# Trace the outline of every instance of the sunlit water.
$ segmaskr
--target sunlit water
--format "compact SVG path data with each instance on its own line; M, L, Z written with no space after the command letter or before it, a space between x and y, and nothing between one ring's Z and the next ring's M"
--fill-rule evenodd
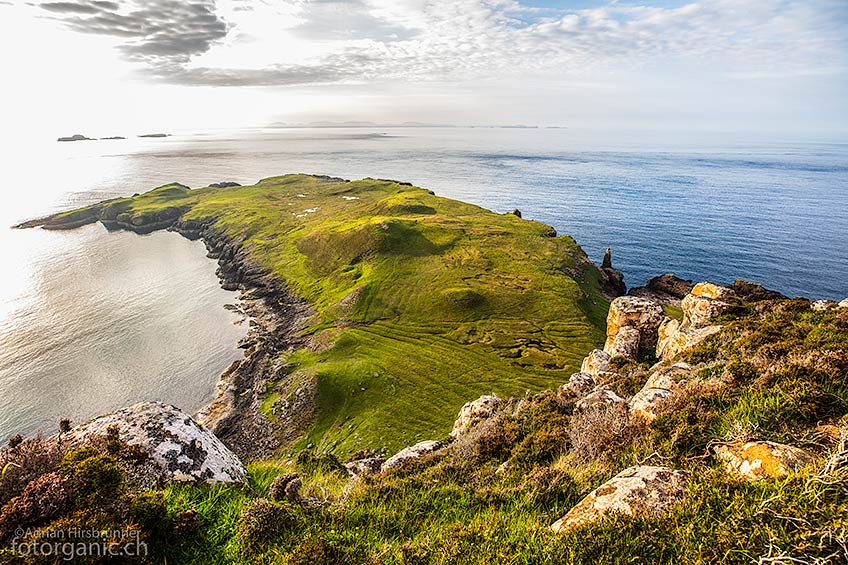
M597 262L608 245L631 287L666 271L697 280L731 282L736 276L758 281L787 294L836 299L848 297L848 144L729 140L719 136L694 138L560 130L416 128L376 130L260 130L180 135L168 138L66 143L47 142L37 147L11 147L4 152L16 156L5 168L0 223L5 226L58 210L142 191L175 180L194 187L228 179L247 184L272 175L294 172L322 173L349 178L373 177L403 180L501 212L521 209L525 218L538 219L575 238ZM202 245L165 232L146 236L107 232L98 224L70 232L0 229L0 440L14 433L53 428L61 416L80 420L142 399L159 399L194 411L210 400L217 375L240 354L235 345L246 329L222 306L236 297L220 289Z

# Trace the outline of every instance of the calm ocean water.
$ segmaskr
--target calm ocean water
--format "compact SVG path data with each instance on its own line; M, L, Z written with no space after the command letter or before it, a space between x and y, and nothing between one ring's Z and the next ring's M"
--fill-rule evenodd
M678 136L549 129L388 128L372 129L257 130L208 132L167 138L67 143L45 142L42 146L13 148L20 154L4 171L2 226L55 211L144 190L175 180L193 187L230 179L246 185L268 176L292 172L322 173L354 179L368 176L403 180L501 212L521 209L525 218L538 219L574 236L596 262L608 245L629 286L641 285L647 278L670 271L691 279L730 283L736 276L753 280L790 295L843 299L848 291L848 144L731 140L718 136ZM234 345L246 330L223 306L236 296L220 289L202 245L165 232L146 236L107 232L98 225L70 232L0 230L0 441L11 434L53 429L59 417L82 419L143 399L161 399L193 412L210 400L217 375L241 354Z

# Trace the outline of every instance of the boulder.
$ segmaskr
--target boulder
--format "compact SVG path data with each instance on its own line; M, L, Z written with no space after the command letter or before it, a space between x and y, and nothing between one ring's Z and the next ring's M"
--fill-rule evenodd
M560 391L564 396L568 396L582 398L591 393L597 384L591 374L583 372L579 372L571 375L571 376L568 382L560 387Z
M686 327L678 320L666 318L659 328L656 355L660 360L671 360L684 351L695 347L705 339L721 330L723 326L717 325L710 325L698 328Z
M660 403L672 395L670 390L663 388L643 387L628 403L628 407L631 418L636 419L640 419L649 424L657 418L657 409Z
M723 463L726 470L730 473L746 479L754 481L770 478L780 478L811 463L813 459L812 455L806 451L792 446L768 441L754 441L746 443L736 442L717 446L713 449L717 458Z
M612 301L607 318L607 339L604 350L609 353L617 335L623 327L632 327L639 331L639 338L638 347L642 352L656 346L658 328L664 317L662 307L655 302L643 298L631 296L622 296Z
M813 311L819 312L838 307L838 305L835 301L822 299L811 302L810 306Z
M730 288L708 282L702 282L695 285L690 293L691 295L718 300L733 301L738 299L736 293Z
M582 363L581 370L582 373L587 373L591 375L596 375L601 372L610 372L610 364L609 364L611 357L607 352L599 349L594 349L584 359Z
M157 479L164 481L185 481L215 483L245 482L246 470L240 460L212 433L199 425L189 416L175 407L158 402L143 402L77 425L62 436L62 444L74 448L82 447L107 435L107 430L113 426L117 429L119 440L139 453L146 455L150 472L157 474Z
M643 517L664 513L683 499L685 484L688 476L686 472L658 466L638 466L626 469L593 491L562 518L554 523L551 528L554 532L564 533L580 526L600 520L611 514L616 513L637 517Z
M619 396L614 391L607 389L601 389L590 393L578 402L575 407L579 411L586 411L590 409L604 405L613 405L625 403L625 400Z
M501 402L497 396L493 395L483 395L477 399L463 405L450 433L451 437L458 438L472 428L481 421L492 417L495 413Z
M839 302L838 305L839 308L848 308L848 298L846 298Z
M641 338L640 332L637 328L630 326L625 326L618 331L613 339L605 344L605 351L610 358L615 357L622 357L632 360L636 360L638 355Z
M381 473L388 470L401 467L405 462L422 458L437 452L445 446L445 442L430 440L426 440L404 449L388 459L381 465Z

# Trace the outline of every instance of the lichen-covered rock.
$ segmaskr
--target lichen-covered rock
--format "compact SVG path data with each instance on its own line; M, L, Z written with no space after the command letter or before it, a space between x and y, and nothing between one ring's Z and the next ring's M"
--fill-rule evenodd
M453 438L458 438L480 422L493 416L500 404L500 399L494 395L483 395L477 399L469 402L462 406L450 434Z
M645 383L644 388L660 388L669 390L673 390L681 383L689 380L693 377L692 368L688 363L679 362L667 367L662 366L653 370Z
M735 291L731 288L708 282L700 282L695 285L690 293L693 295L712 299L730 301L736 300L737 298Z
M619 396L614 391L607 389L601 389L593 392L586 396L578 402L575 407L579 411L585 411L603 405L613 405L625 403L625 400Z
M628 403L628 407L632 419L641 419L648 424L657 418L657 409L660 403L672 395L670 390L663 388L655 388L643 387Z
M822 299L811 302L810 306L813 311L819 312L838 307L838 305L835 301Z
M605 346L605 352L611 357L622 357L632 360L636 360L640 348L641 338L641 334L639 330L631 325L620 328L612 340L608 340Z
M754 481L769 478L780 478L811 463L813 459L812 455L806 451L793 446L767 441L751 441L743 444L739 442L716 446L714 450L717 457L722 462L728 472L743 478Z
M678 320L668 318L659 326L656 356L662 360L669 360L673 359L682 352L695 347L705 339L721 330L723 326L717 325L710 325L699 328L685 327Z
M556 532L566 532L583 525L600 520L612 513L619 513L629 516L641 517L662 514L683 499L685 484L688 476L686 472L658 466L639 466L626 469L593 491L562 518L554 523L550 528Z
M630 326L637 329L640 336L638 346L640 350L645 351L655 346L657 339L657 330L664 317L662 307L654 301L634 296L622 296L612 301L607 318L607 340L603 349L609 353L617 335L622 328Z
M605 351L598 349L594 349L584 359L581 366L581 372L595 375L601 372L610 372L610 363L611 356Z
M442 441L426 440L404 449L388 459L382 465L381 470L382 472L402 466L406 462L412 460L421 458L436 453L446 445Z
M691 293L682 300L681 305L684 315L681 327L686 328L701 328L711 325L712 320L724 314L737 310L740 304L739 298L732 289L706 282L696 284Z
M63 444L72 447L81 447L107 435L107 430L113 426L117 428L120 441L147 455L160 481L187 481L216 483L245 482L246 471L242 463L223 443L208 430L200 426L189 416L175 407L158 402L143 402L94 419L73 428L63 436Z
M571 376L568 382L560 387L561 393L566 396L570 396L580 398L584 397L592 392L596 385L596 382L591 374L583 372L579 372L571 375Z

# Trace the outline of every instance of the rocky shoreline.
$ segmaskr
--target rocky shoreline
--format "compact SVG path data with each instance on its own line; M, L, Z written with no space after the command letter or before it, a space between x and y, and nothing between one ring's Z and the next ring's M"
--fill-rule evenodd
M39 227L50 230L69 230L100 221L108 230L125 230L143 234L164 229L175 232L191 240L203 240L208 252L207 256L218 261L217 275L224 290L239 291L239 306L234 308L249 320L249 332L237 345L244 350L244 358L234 362L219 376L214 400L195 414L196 419L221 440L242 460L248 461L269 456L282 446L300 435L311 421L314 411L314 385L298 392L293 401L275 411L276 425L260 410L267 384L293 378L288 367L280 358L284 351L302 347L305 341L298 333L313 313L306 301L296 296L265 268L251 259L249 249L235 242L226 234L214 226L214 217L199 221L181 219L185 210L176 207L129 222L121 221L107 205L93 207L77 213L61 217L51 216L22 223L14 227L19 229Z

